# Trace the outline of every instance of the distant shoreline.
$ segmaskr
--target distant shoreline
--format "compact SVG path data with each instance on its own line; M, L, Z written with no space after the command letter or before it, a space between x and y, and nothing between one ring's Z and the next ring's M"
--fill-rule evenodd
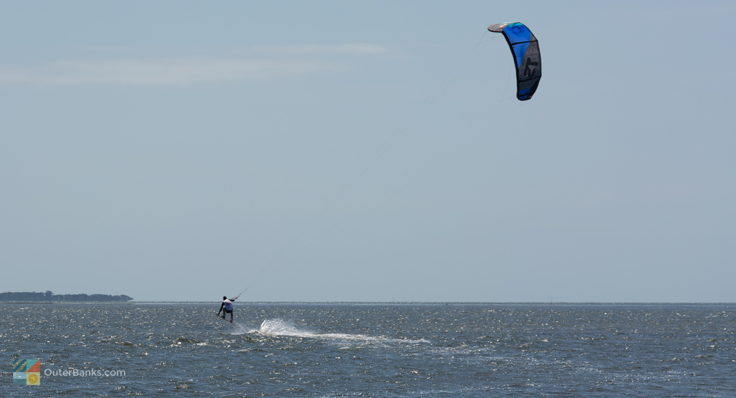
M91 294L55 294L49 290L45 292L6 292L0 293L0 302L9 303L21 303L25 304L38 303L43 303L47 304L56 303L115 303L128 302L133 300L131 296L123 295Z
M57 304L88 304L92 305L105 304L134 304L134 302L112 301L16 301L0 300L0 304L28 305L34 305Z

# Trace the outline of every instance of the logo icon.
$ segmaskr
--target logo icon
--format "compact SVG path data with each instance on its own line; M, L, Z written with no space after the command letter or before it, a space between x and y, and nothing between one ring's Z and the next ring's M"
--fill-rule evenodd
M40 365L40 359L20 359L13 363L13 380L14 384L23 385L40 385L41 374Z

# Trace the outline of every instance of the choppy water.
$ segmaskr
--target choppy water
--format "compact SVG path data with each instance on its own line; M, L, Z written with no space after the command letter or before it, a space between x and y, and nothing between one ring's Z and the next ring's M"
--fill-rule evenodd
M572 397L736 397L736 305L669 305L393 304L238 304L234 324L215 318L219 303L210 304L110 304L0 305L0 361L2 373L0 397L121 397L132 396L155 397ZM11 362L20 358L40 358L43 365L41 386L13 385ZM49 373L75 370L102 372L125 371L125 375L62 376Z

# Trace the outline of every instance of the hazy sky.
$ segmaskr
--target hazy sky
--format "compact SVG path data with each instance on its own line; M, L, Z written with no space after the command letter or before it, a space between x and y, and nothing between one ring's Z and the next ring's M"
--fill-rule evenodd
M0 1L0 291L40 291L127 294L138 300L211 300L249 288L242 300L537 301L736 301L736 152L735 1L461 1L93 1ZM512 57L503 36L485 31L490 23L524 21L538 37L544 66L542 82L533 101L517 102Z

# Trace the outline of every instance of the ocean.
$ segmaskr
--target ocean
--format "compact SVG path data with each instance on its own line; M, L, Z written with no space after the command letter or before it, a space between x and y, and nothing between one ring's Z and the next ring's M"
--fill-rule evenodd
M234 324L216 317L219 301L210 303L54 304L0 304L0 397L490 397L736 397L736 304L578 304L390 303L236 303ZM38 385L22 385L23 379L14 381L14 366L26 359L41 361Z

